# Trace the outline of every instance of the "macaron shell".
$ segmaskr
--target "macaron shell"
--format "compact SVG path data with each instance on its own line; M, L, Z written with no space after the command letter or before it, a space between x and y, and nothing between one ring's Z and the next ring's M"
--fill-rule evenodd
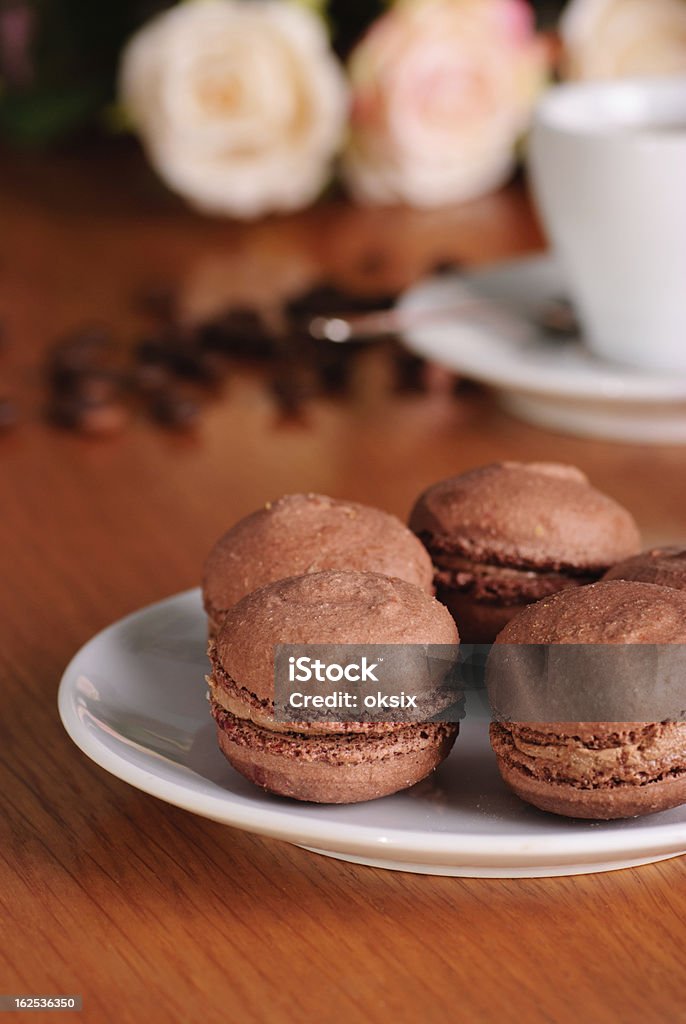
M640 547L640 536L635 522L629 512L611 498L595 489L575 467L552 464L496 463L438 483L421 494L410 515L409 526L425 543L436 561L436 553L440 551L459 553L475 561L528 567L601 573L614 563L636 553Z
M459 627L462 642L470 644L491 644L506 624L526 606L525 604L506 604L475 600L471 594L452 588L438 585L436 598L448 609Z
M655 548L625 560L614 566L604 575L603 580L623 580L650 583L686 591L686 548L674 547Z
M570 784L558 783L554 784L528 776L498 759L498 767L504 782L522 800L544 811L567 817L604 820L620 819L664 811L686 803L686 773L639 786L623 785L613 787L593 789L580 789Z
M358 736L354 751L339 738L326 741L323 737L306 739L296 735L275 735L254 725L225 719L216 725L219 747L234 768L251 782L270 792L302 801L337 804L362 802L388 795L410 787L425 778L448 756L457 735L458 726L445 723L418 725L398 731L393 736L376 739Z
M449 612L440 603L417 587L403 580L374 573L331 571L277 581L246 596L228 612L216 641L216 658L225 674L249 694L261 701L273 701L274 679L274 647L278 644L428 644L455 645L459 640L457 629Z
M566 589L523 609L499 634L496 642L537 644L558 643L580 644L585 643L644 643L655 644L686 643L686 593L648 583L615 580L601 582L578 588Z
M241 520L218 540L206 560L203 583L203 596L212 631L221 627L224 612L247 594L275 580L331 569L373 571L405 579L431 594L433 573L430 558L420 542L397 517L378 509L313 494L294 494L278 499Z

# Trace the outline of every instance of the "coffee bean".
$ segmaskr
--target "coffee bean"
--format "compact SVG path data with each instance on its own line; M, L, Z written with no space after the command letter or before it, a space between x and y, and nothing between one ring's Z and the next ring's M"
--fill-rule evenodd
M172 374L169 368L162 363L148 362L143 362L134 367L131 373L131 383L136 390L145 394L155 393L168 387L172 380Z
M426 380L425 376L426 362L423 358L412 353L397 344L392 351L392 361L394 380L394 390L398 392L420 392L426 390Z
M58 342L48 353L48 377L53 386L60 388L70 387L78 376L87 371L95 370L103 366L112 347L112 339L107 329L99 325L93 325L82 328Z
M207 388L215 389L226 376L228 368L225 358L217 351L204 349L199 343L199 337L196 333L174 330L154 338L145 339L137 344L134 350L135 366L131 376L133 384L139 391L150 393L159 391L167 386L176 378L189 381Z
M70 391L85 405L91 404L106 403L120 396L122 389L122 380L119 374L106 370L93 370L81 374L74 378Z
M200 373L198 378L199 382L204 383L210 386L215 386L221 383L227 377L228 369L226 358L220 353L209 351L200 351L198 358L198 365Z
M295 360L281 359L275 369L269 381L269 389L276 402L280 414L286 418L298 418L304 409L306 402L317 393L316 378L311 367Z
M77 427L83 432L91 435L112 435L122 432L129 420L129 412L123 404L115 402L102 402L89 405L84 409Z
M105 325L95 323L82 326L61 339L53 346L53 353L57 356L63 356L65 361L72 365L90 365L93 359L112 346L112 334Z
M287 314L297 323L315 316L327 316L336 314L369 312L391 308L395 303L397 295L388 293L366 294L351 293L329 282L324 282L293 298L286 307Z
M159 395L152 404L150 410L155 421L166 428L176 430L190 430L196 427L199 420L201 408L198 402L187 396L174 391L168 391Z
M171 349L171 367L177 376L202 384L209 385L217 384L224 376L226 372L226 365L222 359L217 357L217 353L203 351L195 345L182 343Z
M57 397L48 409L50 421L59 426L94 436L102 436L115 434L121 432L127 424L129 417L128 411L122 403L114 401L85 400L76 396Z
M334 345L324 342L318 342L314 359L320 388L324 394L337 395L345 393L349 387L355 361L354 357L356 353L348 350L348 345Z
M140 364L151 365L167 365L171 362L170 341L168 337L163 335L143 339L134 346L133 355L136 362Z
M278 347L277 341L273 333L265 323L259 311L246 307L232 309L225 314L202 325L199 329L199 343L203 350L221 353L239 358L262 359L275 357Z

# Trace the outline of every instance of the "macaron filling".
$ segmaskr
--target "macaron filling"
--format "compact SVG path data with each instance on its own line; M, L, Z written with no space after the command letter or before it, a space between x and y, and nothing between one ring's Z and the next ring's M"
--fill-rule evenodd
M686 723L618 723L615 732L599 731L595 737L591 732L585 736L549 731L531 726L497 722L491 725L491 740L495 753L509 768L530 777L555 784L571 785L583 789L591 789L626 786L641 786L673 777L686 776Z
M395 725L393 730L381 733L309 734L294 731L278 732L258 726L254 722L238 717L212 700L211 713L219 729L236 745L267 753L296 759L301 762L319 762L335 765L366 764L370 762L381 762L400 755L404 756L441 742L452 742L457 734L456 726L446 723Z
M273 701L260 698L245 687L241 686L224 670L217 657L216 644L211 644L208 652L212 667L212 675L206 677L211 701L237 718L276 733L286 733L296 731L303 734L334 734L339 735L348 733L367 734L382 734L391 732L399 726L397 722L352 722L304 721L280 722L275 719Z
M570 570L544 570L531 566L505 566L492 562L475 562L463 557L441 552L432 552L435 566L435 583L437 588L443 587L469 594L474 600L507 604L528 603L539 600L567 587L582 586L595 581L603 570L596 574Z

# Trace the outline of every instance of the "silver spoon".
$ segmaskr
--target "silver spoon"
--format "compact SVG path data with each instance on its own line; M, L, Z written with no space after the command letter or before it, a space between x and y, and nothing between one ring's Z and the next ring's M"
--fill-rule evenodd
M531 334L531 322L493 303L482 300L469 300L454 306L445 306L434 309L411 311L399 309L381 310L361 314L312 317L308 324L308 332L313 339L339 343L362 340L372 341L384 336L401 332L423 324L461 318L469 322L491 324L512 335ZM565 298L556 298L547 303L533 319L533 325L558 340L568 339L577 333L578 327L572 306Z

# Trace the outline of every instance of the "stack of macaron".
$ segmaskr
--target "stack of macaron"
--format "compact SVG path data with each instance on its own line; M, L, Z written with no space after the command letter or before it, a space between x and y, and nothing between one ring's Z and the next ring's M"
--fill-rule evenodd
M245 597L230 610L209 653L212 669L208 680L211 708L221 749L234 768L251 781L272 792L310 802L349 803L369 800L405 789L429 775L450 752L459 728L454 723L300 721L284 723L275 719L273 647L278 644L458 644L457 628L447 610L413 583L376 573L329 570L275 581Z
M221 750L240 773L269 791L314 802L355 802L393 793L423 779L447 756L459 731L456 723L278 723L273 702L273 646L280 643L601 644L686 644L686 585L686 551L673 547L640 553L640 535L631 513L594 487L578 468L561 464L502 462L473 470L430 486L416 501L406 528L397 518L379 510L314 494L285 496L240 521L217 541L205 564L203 594L210 635L210 702ZM538 808L564 815L606 818L648 813L686 801L686 726L678 722L644 723L493 722L490 739L504 781L516 795Z
M503 462L479 468L429 487L418 499L410 515L409 525L426 546L434 564L437 597L454 613L463 643L490 644L508 621L526 606L563 589L580 587L599 580L610 567L640 550L640 536L632 516L615 501L592 487L585 475L574 467L560 464Z
M211 673L208 678L210 702L221 750L235 769L256 784L274 793L312 802L347 803L373 799L413 785L434 770L448 754L458 733L458 723L278 722L274 704L274 647L278 644L435 644L457 646L458 631L448 611L433 597L431 559L417 538L395 517L377 509L313 494L296 494L280 498L242 520L220 538L206 560L202 593L209 623Z
M458 624L462 642L530 645L575 644L686 644L686 596L675 591L686 590L686 550L674 546L640 553L640 536L631 513L594 488L577 468L560 464L506 462L483 467L435 484L420 496L411 514L410 525L427 547L434 564L437 597L450 609ZM503 780L521 799L543 810L565 816L606 819L652 813L686 802L686 725L681 720L658 722L542 722L495 720L490 727L491 742ZM501 670L507 659L494 659Z
M616 564L604 576L604 580L621 580L648 583L664 586L679 590L686 590L686 548L675 546L653 548Z
M604 819L629 817L664 810L686 802L686 722L679 720L657 722L543 721L512 721L496 719L490 726L491 741L504 782L522 799L545 811L573 817ZM630 581L604 581L585 587L562 591L524 610L499 634L494 649L507 644L550 644L647 645L686 644L686 593L655 584ZM622 703L629 707L633 689L649 685L649 678L621 679ZM623 662L619 656L605 668L610 676ZM641 659L626 658L628 671L635 672ZM608 680L572 680L591 688Z

